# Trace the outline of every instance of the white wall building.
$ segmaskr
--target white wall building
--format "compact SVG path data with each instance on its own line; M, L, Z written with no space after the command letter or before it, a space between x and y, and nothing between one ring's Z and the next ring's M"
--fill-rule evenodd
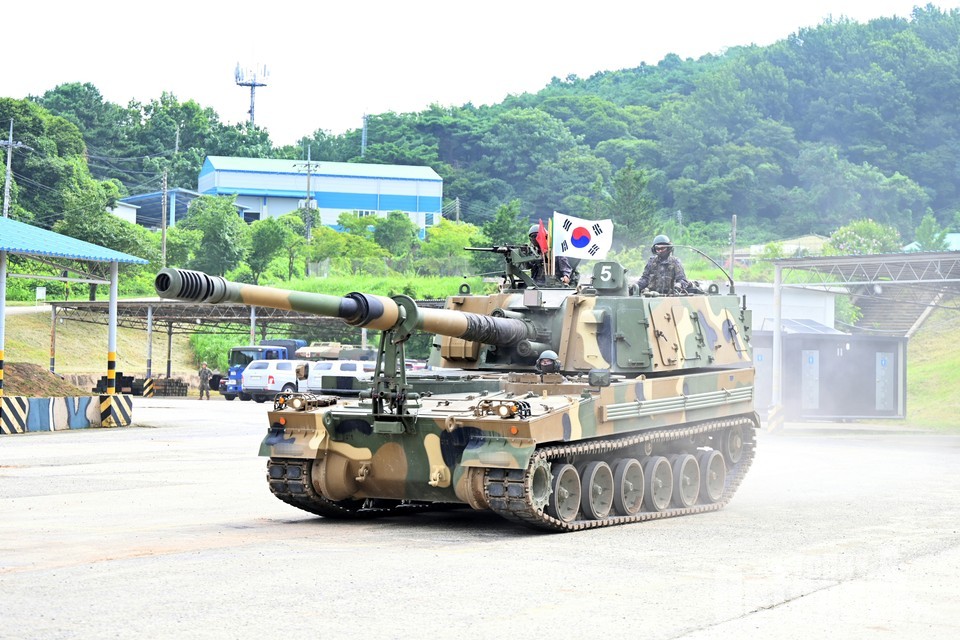
M817 289L805 289L789 287L783 287L781 291L781 317L783 321L790 320L800 321L809 320L833 329L835 321L835 298L838 293ZM767 283L754 283L736 282L736 293L740 296L746 296L748 308L752 310L754 330L772 331L774 327L774 285Z
M310 162L309 175L305 161L207 156L199 175L197 191L205 195L236 195L236 204L245 210L245 219L249 221L284 215L305 206L310 200L318 211L321 224L336 228L339 215L343 212L356 212L361 216L385 217L392 211L403 211L419 229L422 238L427 227L439 224L441 216L443 182L441 177L430 167L417 166L328 162Z
M110 213L124 220L133 224L137 224L137 216L140 206L124 201L118 201L113 209L110 210Z

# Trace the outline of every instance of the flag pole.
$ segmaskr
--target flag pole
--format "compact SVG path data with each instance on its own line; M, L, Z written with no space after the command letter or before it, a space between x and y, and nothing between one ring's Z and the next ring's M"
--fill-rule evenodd
M548 222L548 231L547 238L548 242L547 263L545 272L550 275L554 275L554 266L555 262L553 256L554 251L553 248L553 217L551 217Z

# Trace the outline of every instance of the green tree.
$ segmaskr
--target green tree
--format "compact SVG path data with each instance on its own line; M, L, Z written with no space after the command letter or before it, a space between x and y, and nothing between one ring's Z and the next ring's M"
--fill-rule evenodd
M399 271L403 271L405 266L416 252L420 244L417 227L410 219L408 215L400 211L393 211L388 214L386 218L378 219L373 234L374 239L390 256L391 267Z
M353 236L346 242L342 257L334 262L340 271L354 275L388 275L391 271L387 263L388 253L371 239L360 236Z
M167 265L172 266L184 267L192 263L194 256L200 252L203 240L203 233L198 229L186 229L182 224L166 229L166 257Z
M483 235L490 244L497 246L513 244L523 244L527 242L527 233L531 224L529 217L523 216L521 212L521 203L519 199L514 199L509 202L498 207L492 219L485 223L481 227Z
M421 275L464 276L471 271L471 252L465 251L464 247L479 245L474 244L481 235L480 230L472 224L461 222L455 222L444 219L438 224L427 229L427 236L421 247L417 262L417 272Z
M561 152L556 159L543 161L535 170L522 190L523 200L531 206L537 218L547 219L555 211L581 216L587 215L596 181L608 179L611 171L610 165L604 159L595 157L582 146L568 151Z
M304 221L296 211L279 217L278 222L284 230L283 248L287 258L287 280L292 279L297 271L296 266L300 257L305 256L307 247L306 234L306 227Z
M372 226L369 219L361 216L356 211L345 211L339 214L337 222L344 232L349 234L367 239L372 241L373 236L370 227Z
M919 251L945 251L950 248L946 239L947 230L940 227L935 218L932 214L928 213L922 219L920 225L916 228L915 238Z
M652 236L655 230L655 207L647 191L647 178L644 171L636 168L632 159L628 159L623 167L615 173L608 190L601 190L598 194L597 218L611 218L615 224L614 239L616 248L628 248L637 245L638 239Z
M857 220L837 229L830 237L830 247L835 255L864 255L897 252L901 246L899 232L893 227L880 224L870 219Z
M186 229L200 231L202 235L201 250L193 256L191 268L221 276L227 271L236 268L243 260L249 248L249 229L240 216L233 197L203 195L190 202L187 215L180 224Z
M493 176L503 179L510 183L521 184L544 162L557 159L562 152L572 150L578 142L561 121L537 109L514 109L501 114L482 141L482 145L489 157Z
M259 284L260 277L270 264L283 250L285 243L288 239L288 230L273 217L253 222L250 227L250 250L246 260L252 274L254 284Z
M473 243L461 245L459 250L454 247L448 247L453 251L465 254L469 252L461 250L465 246L499 246L524 244L528 242L528 232L532 222L530 218L522 214L520 199L512 199L508 203L498 206L493 218L483 224L478 233L468 235L465 239ZM470 261L473 270L477 273L491 274L502 272L503 262L501 256L485 252L470 252L469 255L461 256L457 255L458 261L462 258ZM445 267L449 273L459 269L463 274L465 271L458 266L460 262L456 262ZM549 220L543 220L546 225Z
M309 255L312 260L318 262L332 259L341 256L345 253L346 247L351 237L349 234L339 232L329 227L323 226L314 231L309 248Z

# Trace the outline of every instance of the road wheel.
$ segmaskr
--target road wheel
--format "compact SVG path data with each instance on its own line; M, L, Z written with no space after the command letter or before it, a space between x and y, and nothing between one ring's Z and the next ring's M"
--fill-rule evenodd
M722 497L725 485L725 477L726 469L723 456L718 450L704 451L700 456L699 460L701 472L701 495L704 501L712 503L719 501Z
M614 494L614 481L613 474L608 464L602 461L594 461L587 464L581 476L582 494L581 504L585 517L597 520L607 517L612 507Z
M224 394L224 399L228 401L232 401L234 400L236 396L233 394Z
M575 519L580 507L581 497L581 487L579 475L575 467L571 464L557 463L552 466L553 482L552 491L547 509L549 514L564 522L569 522Z
M676 507L687 508L696 504L701 484L700 471L696 458L690 454L673 455L673 473L674 479L673 502Z
M722 445L721 449L728 467L732 467L738 463L742 458L744 445L744 436L742 426L738 424L732 426L725 431L722 437Z
M669 460L661 455L648 458L644 467L645 487L644 503L649 511L659 512L665 510L670 502L673 490L673 474Z
M640 511L643 503L644 487L644 481L643 468L637 459L633 458L617 460L614 465L614 506L619 514L627 516L634 515Z

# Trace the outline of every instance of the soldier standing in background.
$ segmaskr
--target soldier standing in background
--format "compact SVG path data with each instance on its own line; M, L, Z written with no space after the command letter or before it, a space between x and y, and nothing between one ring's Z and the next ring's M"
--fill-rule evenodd
M208 367L207 362L203 362L201 367L198 373L200 381L199 392L200 390L200 400L204 399L204 394L206 394L206 399L210 400L210 383L213 373Z

